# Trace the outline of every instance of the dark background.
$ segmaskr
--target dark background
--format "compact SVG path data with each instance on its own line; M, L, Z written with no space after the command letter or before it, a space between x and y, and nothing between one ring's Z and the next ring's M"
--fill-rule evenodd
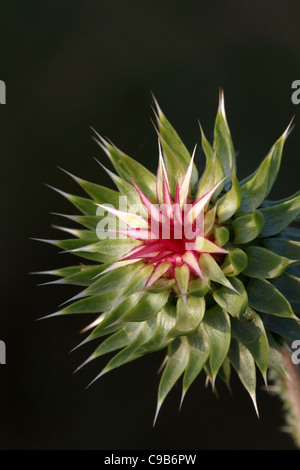
M280 176L271 196L275 199L287 196L299 189L300 108L291 103L291 83L300 77L300 10L298 1L207 1L185 0L139 1L103 0L2 1L0 5L0 77L7 85L7 104L0 107L1 199L1 282L0 338L7 344L7 365L0 366L0 449L170 449L295 449L291 439L282 429L284 423L280 400L262 390L262 381L258 379L258 401L260 420L256 416L249 397L234 376L232 382L233 396L219 383L219 399L212 395L201 376L191 388L179 414L180 385L173 390L162 407L156 427L152 428L159 377L156 372L163 358L163 353L143 358L105 376L87 391L85 387L107 362L104 357L77 374L71 374L97 345L90 345L68 353L80 340L79 331L90 319L79 317L63 317L40 321L35 319L56 311L59 304L79 291L70 287L55 286L37 287L38 283L48 280L27 273L77 263L70 255L62 254L54 247L31 241L30 237L53 238L61 236L50 224L63 221L49 212L76 213L66 201L46 187L47 183L76 194L83 194L76 184L56 167L62 167L85 179L113 187L93 156L108 164L106 157L91 139L90 125L154 172L157 164L157 140L151 121L152 92L190 150L200 137L197 119L201 121L207 135L211 139L218 102L219 87L224 88L227 115L238 156L238 176L242 178L253 171L294 115L296 126L286 144ZM204 158L198 145L197 162L202 169Z

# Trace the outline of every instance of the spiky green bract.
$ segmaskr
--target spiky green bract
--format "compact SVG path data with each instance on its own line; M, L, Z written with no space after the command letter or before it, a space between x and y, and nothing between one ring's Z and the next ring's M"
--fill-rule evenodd
M174 385L182 375L182 399L200 372L205 373L215 389L218 378L229 382L231 368L236 372L257 409L255 394L257 370L267 381L267 370L272 367L287 375L279 344L299 337L300 287L299 269L300 251L300 231L297 227L297 219L300 213L300 193L279 201L271 201L267 199L278 173L288 129L278 138L257 170L244 180L238 181L234 147L225 113L224 98L221 92L212 145L208 141L201 127L201 142L206 161L204 172L199 177L193 157L158 106L156 115L159 140L159 162L157 176L97 134L96 140L107 155L116 173L107 170L116 186L115 191L70 175L90 197L72 195L57 190L80 210L80 215L64 215L68 219L79 224L81 228L61 228L73 236L63 240L47 241L77 256L95 262L44 272L60 277L54 283L73 284L84 288L54 315L79 314L96 314L96 318L87 329L88 335L81 344L105 337L85 363L105 354L116 352L97 377L146 354L166 349L166 358L159 387L157 412ZM175 232L189 224L193 227L199 218L201 222L191 237L177 239ZM169 235L163 238L161 232L168 223L172 226ZM150 219L150 213L160 230L154 235ZM121 210L118 205L121 197L127 197L127 206ZM139 212L132 213L130 206L139 204ZM111 230L108 222L113 220L115 224Z

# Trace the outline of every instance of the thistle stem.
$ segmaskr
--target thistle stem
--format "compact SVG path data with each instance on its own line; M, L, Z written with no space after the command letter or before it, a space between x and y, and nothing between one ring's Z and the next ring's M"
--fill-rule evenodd
M286 349L282 347L281 350L288 372L288 376L285 376L276 374L275 383L276 389L276 393L282 401L284 409L287 429L297 447L300 448L300 369L291 361L291 357Z

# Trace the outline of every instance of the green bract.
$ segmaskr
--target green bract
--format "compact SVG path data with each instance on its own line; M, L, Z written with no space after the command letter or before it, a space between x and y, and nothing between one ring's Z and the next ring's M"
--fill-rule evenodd
M300 193L279 201L266 199L276 179L288 130L277 140L257 170L243 181L238 181L234 148L225 114L224 99L221 93L212 145L208 142L201 127L201 140L206 162L204 173L199 176L193 158L157 104L157 130L159 141L159 164L157 176L98 135L96 139L108 157L117 174L107 170L117 187L115 191L70 175L88 194L89 198L72 195L59 190L79 211L81 215L63 216L80 225L78 229L58 227L72 235L70 239L47 241L91 262L46 272L59 277L54 283L80 285L84 289L63 309L51 315L80 314L98 314L82 344L106 336L85 363L105 354L117 352L97 377L146 354L166 349L166 357L159 387L157 414L164 400L176 382L182 375L182 398L202 370L214 386L218 377L228 383L232 366L256 406L256 374L258 369L266 382L268 368L272 367L284 374L288 374L280 349L287 341L299 337L300 326L296 316L300 311L299 279L300 229L288 227L300 215ZM175 236L176 230L194 226L201 220L191 238L185 235L180 239ZM151 216L162 231L169 222L172 231L164 238L160 230L154 237ZM119 208L120 196L127 198L125 208ZM139 205L139 211L133 213L131 205Z

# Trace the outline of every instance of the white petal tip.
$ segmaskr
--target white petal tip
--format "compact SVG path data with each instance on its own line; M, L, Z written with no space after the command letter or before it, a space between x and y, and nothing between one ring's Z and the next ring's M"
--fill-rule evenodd
M60 275L56 272L58 271L53 270L50 270L48 271L44 271L30 272L27 274L32 275L52 275L56 276Z
M293 129L295 125L295 124L292 126L295 116L293 116L291 120L283 134L282 137L285 139L289 136Z
M76 350L85 344L90 340L90 337L87 337L86 339L81 342L69 351L69 354L73 353ZM75 369L77 370L80 368ZM81 367L80 365L79 367Z
M257 404L256 398L255 394L251 394L250 396L254 406L256 414L259 420L259 418L260 418L258 409Z
M162 405L162 402L158 402L157 405L157 406L154 419L153 422L153 428L154 428L157 421L158 416L160 409Z
M107 369L103 369L101 373L87 385L86 389L87 389L91 386L106 373L109 371Z
M73 374L77 373L79 371L86 365L90 362L92 361L93 357L93 355L91 356L79 366L73 371ZM78 347L80 346L79 344Z
M59 279L52 281L45 282L43 283L37 284L37 287L49 285L53 285L64 284L65 282L66 281L62 278L63 279Z
M219 97L219 109L222 114L224 118L225 120L226 118L225 108L224 91L222 90L220 90Z
M60 167L58 167L58 168L69 176L78 183L79 183L83 180L82 179L78 177L66 170Z
M66 304L75 300L77 300L84 297L85 296L84 292L86 292L84 291L82 292L81 292L69 299L61 303L59 306L60 307Z
M183 390L182 393L180 402L179 407L179 411L181 410L183 403L187 390Z
M36 319L38 321L51 318L54 317L59 316L63 314L63 311L58 311L49 315L44 316Z

